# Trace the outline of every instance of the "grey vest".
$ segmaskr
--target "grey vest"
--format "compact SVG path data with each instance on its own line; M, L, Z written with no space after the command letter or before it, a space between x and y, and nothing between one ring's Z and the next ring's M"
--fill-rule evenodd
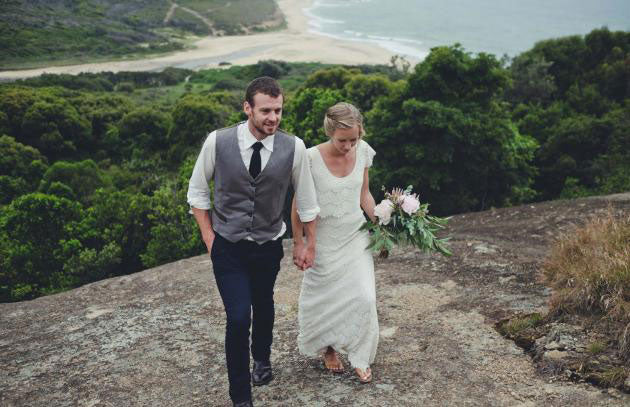
M239 149L237 133L237 125L216 131L216 157L214 173L214 203L212 213L213 229L222 236L233 243L249 236L258 243L263 243L272 239L281 231L283 219L282 215L287 191L291 176L295 147L295 140L293 136L279 130L275 134L272 153L267 163L259 175L253 179L243 161Z

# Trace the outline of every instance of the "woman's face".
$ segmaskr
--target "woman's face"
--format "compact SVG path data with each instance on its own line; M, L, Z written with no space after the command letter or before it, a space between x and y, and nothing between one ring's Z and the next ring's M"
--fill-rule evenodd
M360 129L358 125L355 125L354 127L347 129L336 129L333 134L330 138L333 148L339 153L345 155L349 153L354 147L360 139Z

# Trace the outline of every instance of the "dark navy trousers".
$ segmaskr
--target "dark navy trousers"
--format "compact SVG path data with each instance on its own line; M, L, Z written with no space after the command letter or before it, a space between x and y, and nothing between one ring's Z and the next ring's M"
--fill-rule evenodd
M254 361L269 361L271 349L274 320L274 309L273 290L283 253L282 240L269 241L260 245L255 242L244 240L233 243L216 234L211 253L215 278L224 306L227 318L226 325L225 348L229 382L229 394L234 403L251 399L250 366L250 350ZM252 330L250 348L250 325Z

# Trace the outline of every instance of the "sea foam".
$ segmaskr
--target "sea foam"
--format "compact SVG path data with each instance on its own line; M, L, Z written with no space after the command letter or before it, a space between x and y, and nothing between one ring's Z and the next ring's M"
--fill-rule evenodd
M390 37L374 35L348 29L340 31L342 25L348 25L347 21L339 19L324 18L314 13L314 10L321 8L347 8L350 4L334 3L323 1L315 1L310 8L304 8L303 12L308 18L309 32L314 34L342 40L363 42L375 44L395 54L422 60L429 52L423 49L421 41L408 38ZM346 3L357 5L361 3L368 3L373 0L351 0ZM343 18L343 12L338 15Z

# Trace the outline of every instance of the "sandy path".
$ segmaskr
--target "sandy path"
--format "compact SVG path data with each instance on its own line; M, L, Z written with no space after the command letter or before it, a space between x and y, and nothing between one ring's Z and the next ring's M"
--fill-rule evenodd
M163 24L167 24L169 22L173 15L175 11L178 7L178 5L174 3L171 3L171 6L168 11L163 21Z
M180 6L179 7L184 11L185 11L201 20L208 28L212 33L212 35L216 35L216 31L212 22L202 15L196 11L186 7Z
M193 69L199 69L217 66L219 62L225 61L234 64L249 64L266 59L273 59L291 62L317 62L347 64L388 64L393 53L373 44L351 41L344 41L308 32L308 20L303 10L311 5L311 0L278 0L278 5L287 18L288 28L281 31L244 36L208 37L201 39L195 43L195 49L183 51L160 57L129 61L120 61L64 66L57 66L28 70L0 71L0 80L9 80L37 76L43 73L59 73L76 74L81 72L124 71L148 71L159 70L170 66Z

